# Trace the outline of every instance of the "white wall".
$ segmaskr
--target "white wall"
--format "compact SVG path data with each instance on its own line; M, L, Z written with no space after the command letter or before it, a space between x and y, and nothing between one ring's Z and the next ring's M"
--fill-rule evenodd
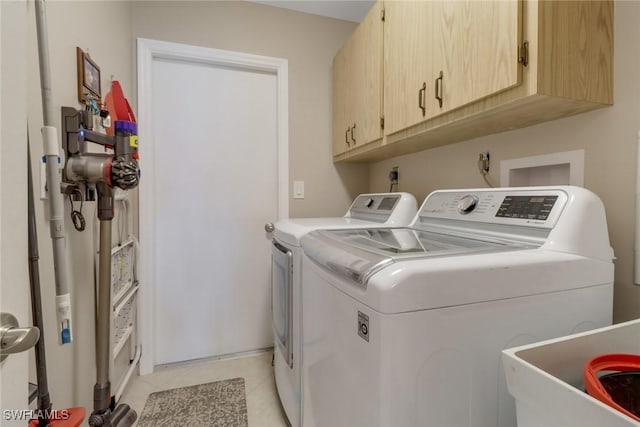
M599 195L605 205L611 242L617 258L615 265L615 287L614 320L619 321L640 317L640 287L633 285L633 265L632 261L634 238L636 148L640 119L640 2L616 1L614 9L614 106L596 111L535 126L432 149L371 164L369 187L370 191L382 191L389 187L387 176L391 167L400 166L399 190L412 192L421 201L434 189L486 187L475 165L480 151L490 151L491 157L490 179L498 186L500 182L500 160L582 149L585 151L585 187Z

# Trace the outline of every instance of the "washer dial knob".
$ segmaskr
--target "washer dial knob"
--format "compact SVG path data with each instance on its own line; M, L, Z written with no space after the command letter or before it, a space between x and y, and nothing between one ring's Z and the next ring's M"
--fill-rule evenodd
M473 195L465 195L459 200L458 205L458 213L465 215L471 213L477 206L479 200L477 196Z

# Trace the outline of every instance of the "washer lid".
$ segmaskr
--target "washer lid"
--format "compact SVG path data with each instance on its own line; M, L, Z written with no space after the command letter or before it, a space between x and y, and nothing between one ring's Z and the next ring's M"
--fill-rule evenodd
M414 196L408 193L397 192L399 193L380 193L360 194L354 201L344 217L325 217L284 219L275 223L274 237L281 242L293 246L300 246L300 238L312 230L327 229L388 227L406 226L413 221L417 211L417 204Z
M397 261L406 259L466 255L473 253L483 253L535 248L539 246L531 243L487 238L486 236L460 235L446 234L409 228L373 228L368 229L334 230L315 231L302 238L301 243L306 255L320 266L365 286L371 276L385 267Z
M300 246L300 239L306 234L312 231L317 230L352 228L360 228L375 227L377 224L370 221L345 217L321 217L319 218L305 218L287 219L281 220L275 223L274 237L278 240L292 246ZM385 225L379 224L380 228Z

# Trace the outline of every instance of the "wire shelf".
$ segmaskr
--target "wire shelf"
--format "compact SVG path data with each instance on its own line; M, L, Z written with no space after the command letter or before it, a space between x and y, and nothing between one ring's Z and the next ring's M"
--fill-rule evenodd
M136 319L136 306L138 286L134 286L130 291L123 299L121 303L114 307L113 316L112 341L113 345L113 357L117 356L124 346L127 340L131 335L133 331Z
M111 272L112 299L115 303L124 296L134 283L134 273L135 249L133 239L128 241L112 249Z

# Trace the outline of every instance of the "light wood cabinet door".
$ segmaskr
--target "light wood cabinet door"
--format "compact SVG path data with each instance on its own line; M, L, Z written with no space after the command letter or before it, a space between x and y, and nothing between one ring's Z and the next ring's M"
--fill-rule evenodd
M521 82L521 67L518 61L518 49L521 37L521 0L460 0L456 1L432 1L431 25L433 72L430 84L434 92L431 101L435 108L435 116L497 93L517 85Z
M349 56L348 65L352 78L351 83L353 99L349 100L350 110L349 114L354 116L353 131L353 138L356 148L368 143L382 138L382 129L380 123L382 115L383 94L382 90L383 78L383 37L382 2L377 2L355 31L351 40L353 49Z
M419 1L392 1L385 3L384 44L384 103L385 133L390 134L420 122L433 115L435 110L433 102L432 67L433 58L431 42L431 2L426 0Z
M348 111L347 101L350 97L350 89L348 85L347 46L345 45L336 55L333 60L332 69L332 121L333 131L332 135L333 147L333 156L338 155L347 151L350 147L350 142L348 132L348 127L352 125L347 123L347 109Z
M333 78L333 152L334 156L356 149L371 142L383 139L381 124L383 97L382 89L383 67L383 40L382 3L377 2L346 43L334 58L332 74Z

